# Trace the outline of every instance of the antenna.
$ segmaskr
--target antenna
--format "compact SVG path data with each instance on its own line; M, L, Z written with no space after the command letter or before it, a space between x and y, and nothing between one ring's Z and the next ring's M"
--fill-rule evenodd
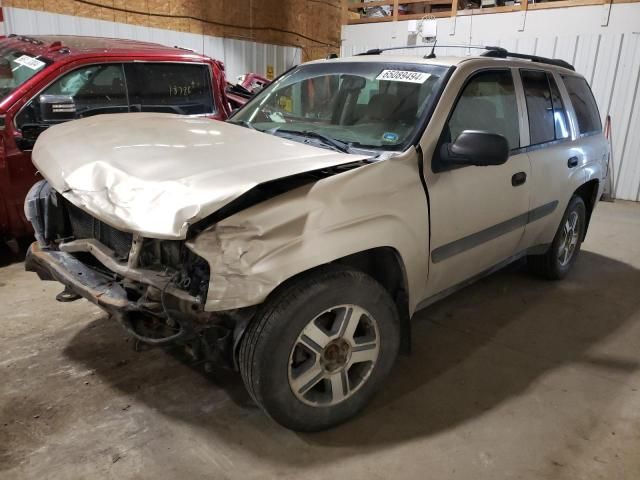
M434 42L431 49L431 52L423 57L425 59L431 59L436 58L435 51L435 49L437 44L437 40L434 40Z

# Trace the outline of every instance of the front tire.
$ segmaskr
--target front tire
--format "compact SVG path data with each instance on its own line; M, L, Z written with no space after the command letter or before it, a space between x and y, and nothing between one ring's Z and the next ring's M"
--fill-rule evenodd
M528 264L533 272L549 279L556 280L564 278L571 268L579 253L586 225L586 207L582 198L574 195L571 199L559 226L551 246L545 255L528 256Z
M248 391L259 406L276 421L287 428L299 431L318 431L340 424L358 413L368 402L390 372L398 353L400 342L400 324L397 309L388 292L377 282L366 274L348 268L329 266L295 280L289 285L284 287L265 303L243 337L239 354L240 371Z

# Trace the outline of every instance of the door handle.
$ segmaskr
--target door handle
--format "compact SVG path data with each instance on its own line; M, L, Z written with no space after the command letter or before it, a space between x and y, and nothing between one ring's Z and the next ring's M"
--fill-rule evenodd
M569 158L567 163L568 167L569 168L573 168L577 166L579 162L579 160L577 156L574 156Z
M524 184L526 181L526 173L524 172L518 172L512 176L511 182L514 187Z

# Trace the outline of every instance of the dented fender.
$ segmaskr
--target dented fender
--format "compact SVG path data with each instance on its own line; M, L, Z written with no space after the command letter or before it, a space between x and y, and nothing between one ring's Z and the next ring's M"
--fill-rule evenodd
M234 309L259 304L279 285L297 274L355 253L378 247L391 247L397 251L404 264L409 300L409 309L412 314L426 285L428 266L428 205L421 182L416 150L411 149L401 155L347 171L292 190L241 211L208 228L187 242L188 248L209 262L211 274L205 309L211 311Z

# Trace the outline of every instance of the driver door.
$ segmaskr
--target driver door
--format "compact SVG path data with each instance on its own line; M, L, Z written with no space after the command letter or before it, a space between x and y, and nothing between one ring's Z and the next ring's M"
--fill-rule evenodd
M517 94L520 84L516 84L511 69L477 71L458 81L461 85L456 87L454 78L450 87L459 92L442 131L430 168L424 168L430 203L430 266L426 298L430 297L485 272L515 254L518 250L528 218L530 195L527 179L530 173L530 163L526 153L519 153L521 126L521 94ZM463 130L481 130L502 135L507 139L511 152L506 164L493 166L442 166L435 168L440 145L453 141Z

